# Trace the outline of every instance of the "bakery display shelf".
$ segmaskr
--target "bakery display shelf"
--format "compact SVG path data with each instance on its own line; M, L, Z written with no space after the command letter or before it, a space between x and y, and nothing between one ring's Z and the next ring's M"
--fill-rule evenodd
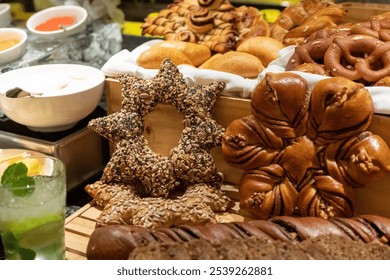
M160 104L145 118L145 136L152 150L162 155L168 155L170 150L177 145L179 139L182 131L181 127L177 125L184 118L176 110L173 106ZM356 198L356 205L355 214L375 214L390 217L390 207L387 206L390 199L390 174L387 174L383 179L378 182L373 184L368 187L354 190ZM215 120L225 128L234 120L251 114L251 108L249 99L238 98L225 96L220 96L217 100L213 112L213 116ZM211 150L211 154L219 171L223 173L225 183L237 186L241 177L243 171L227 164L222 155L220 146ZM121 105L121 91L119 81L115 79L108 78L106 81L107 113L110 114L119 110ZM375 114L371 124L368 130L382 137L389 146L390 143L390 116Z
M81 208L66 219L65 224L65 256L66 260L86 260L86 252L89 239L95 228L97 218L98 218L102 210L92 201ZM220 188L235 202L235 206L227 212L217 213L217 221L221 223L224 222L245 221L251 219L250 214L239 209L238 204L238 191L236 187L232 185L225 184Z

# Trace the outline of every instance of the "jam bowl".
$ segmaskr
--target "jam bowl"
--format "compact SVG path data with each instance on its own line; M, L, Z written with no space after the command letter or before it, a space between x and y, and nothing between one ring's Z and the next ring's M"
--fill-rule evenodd
M18 28L0 28L0 65L3 65L19 59L25 54L27 47L27 40L28 36L26 32L22 29Z
M35 36L53 39L62 38L82 32L86 29L86 24L88 16L88 13L86 9L82 7L73 5L63 5L59 6L53 6L40 11L34 14L27 20L26 25L29 32Z

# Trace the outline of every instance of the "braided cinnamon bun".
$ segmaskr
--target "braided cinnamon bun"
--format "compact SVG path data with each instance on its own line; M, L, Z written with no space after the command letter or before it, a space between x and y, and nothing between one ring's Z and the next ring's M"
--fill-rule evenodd
M164 34L164 38L169 41L182 41L192 43L197 43L199 40L199 38L195 32L189 29L185 28L181 28L177 30L167 33Z
M255 89L251 98L252 115L233 121L227 128L222 141L222 153L228 164L245 170L239 183L240 207L261 219L265 219L279 215L296 215L321 217L327 219L333 217L353 217L355 206L355 197L353 188L368 186L390 172L390 149L382 138L366 130L370 124L374 113L372 100L370 95L363 85L341 77L328 78L317 82L311 91L308 87L308 83L300 76L291 72L267 73Z
M200 7L197 11L187 15L186 18L186 27L196 33L200 33L201 34L206 33L213 29L214 25L214 18L212 14L206 9Z
M214 10L218 9L225 0L197 0L198 3L200 7L210 10Z
M355 137L345 141L339 141L328 146L324 157L327 170L332 177L346 185L350 185L356 187L361 187L368 186L382 178L390 168L390 160L388 147L385 141L377 135L375 135L368 131L365 131Z
M316 84L311 94L309 122L307 124L307 131L308 135L316 143L320 145L331 143L357 135L366 130L371 122L373 116L374 110L372 99L367 89L364 88L363 84L356 83L345 78L339 77L334 77L331 80L327 79L320 81Z
M286 72L281 74L268 73L262 81L257 85L253 91L251 101L252 110L254 117L260 121L265 126L273 131L274 133L282 138L293 138L304 135L306 131L307 110L309 105L309 86L306 80L297 75L292 75ZM290 105L295 104L295 106Z

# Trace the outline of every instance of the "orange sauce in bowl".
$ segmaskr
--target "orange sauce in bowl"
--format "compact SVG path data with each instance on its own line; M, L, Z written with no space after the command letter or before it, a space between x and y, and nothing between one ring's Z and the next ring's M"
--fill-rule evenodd
M20 42L20 40L14 39L10 39L6 40L0 41L0 51L3 51L16 45Z
M52 18L37 26L34 28L38 31L53 31L60 30L63 28L71 25L74 24L74 18L70 16L65 16L63 17L56 17Z

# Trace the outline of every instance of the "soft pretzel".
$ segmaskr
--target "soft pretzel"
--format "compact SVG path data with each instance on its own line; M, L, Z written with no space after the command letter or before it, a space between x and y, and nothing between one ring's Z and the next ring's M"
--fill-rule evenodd
M361 79L371 82L375 82L386 76L390 75L390 42L384 42L374 37L361 35L353 35L345 38L337 37L333 39L332 43L327 50L324 56L324 63L332 76L342 76L354 81L358 81ZM346 65L342 65L343 61L345 61Z
M314 33L305 39L305 43L295 47L295 49L287 64L285 69L288 71L297 69L295 68L305 63L313 64L321 67L325 69L324 62L324 57L326 52L333 41L334 38L339 37L344 37L350 35L350 29L337 29L325 28L327 29L322 29Z
M389 16L383 18L377 19L374 18L368 21L353 24L350 28L352 34L356 34L367 35L378 38L379 39L383 41L389 41L390 39L390 15L387 15Z
M332 40L331 38L322 38L313 40L305 44L296 47L294 51L286 65L285 70L287 71L296 70L297 67L303 64L308 63L320 66L320 67L324 67L323 63L323 59L326 52Z
M354 23L344 24L336 26L323 28L317 31L305 38L304 43L296 47L294 52L287 63L286 70L299 70L302 64L309 64L319 70L313 70L314 73L321 69L320 67L324 68L326 75L346 77L351 80L361 82L367 85L373 84L385 77L390 75L390 51L389 47L390 33L390 13L385 13L380 15L371 17L367 21Z

